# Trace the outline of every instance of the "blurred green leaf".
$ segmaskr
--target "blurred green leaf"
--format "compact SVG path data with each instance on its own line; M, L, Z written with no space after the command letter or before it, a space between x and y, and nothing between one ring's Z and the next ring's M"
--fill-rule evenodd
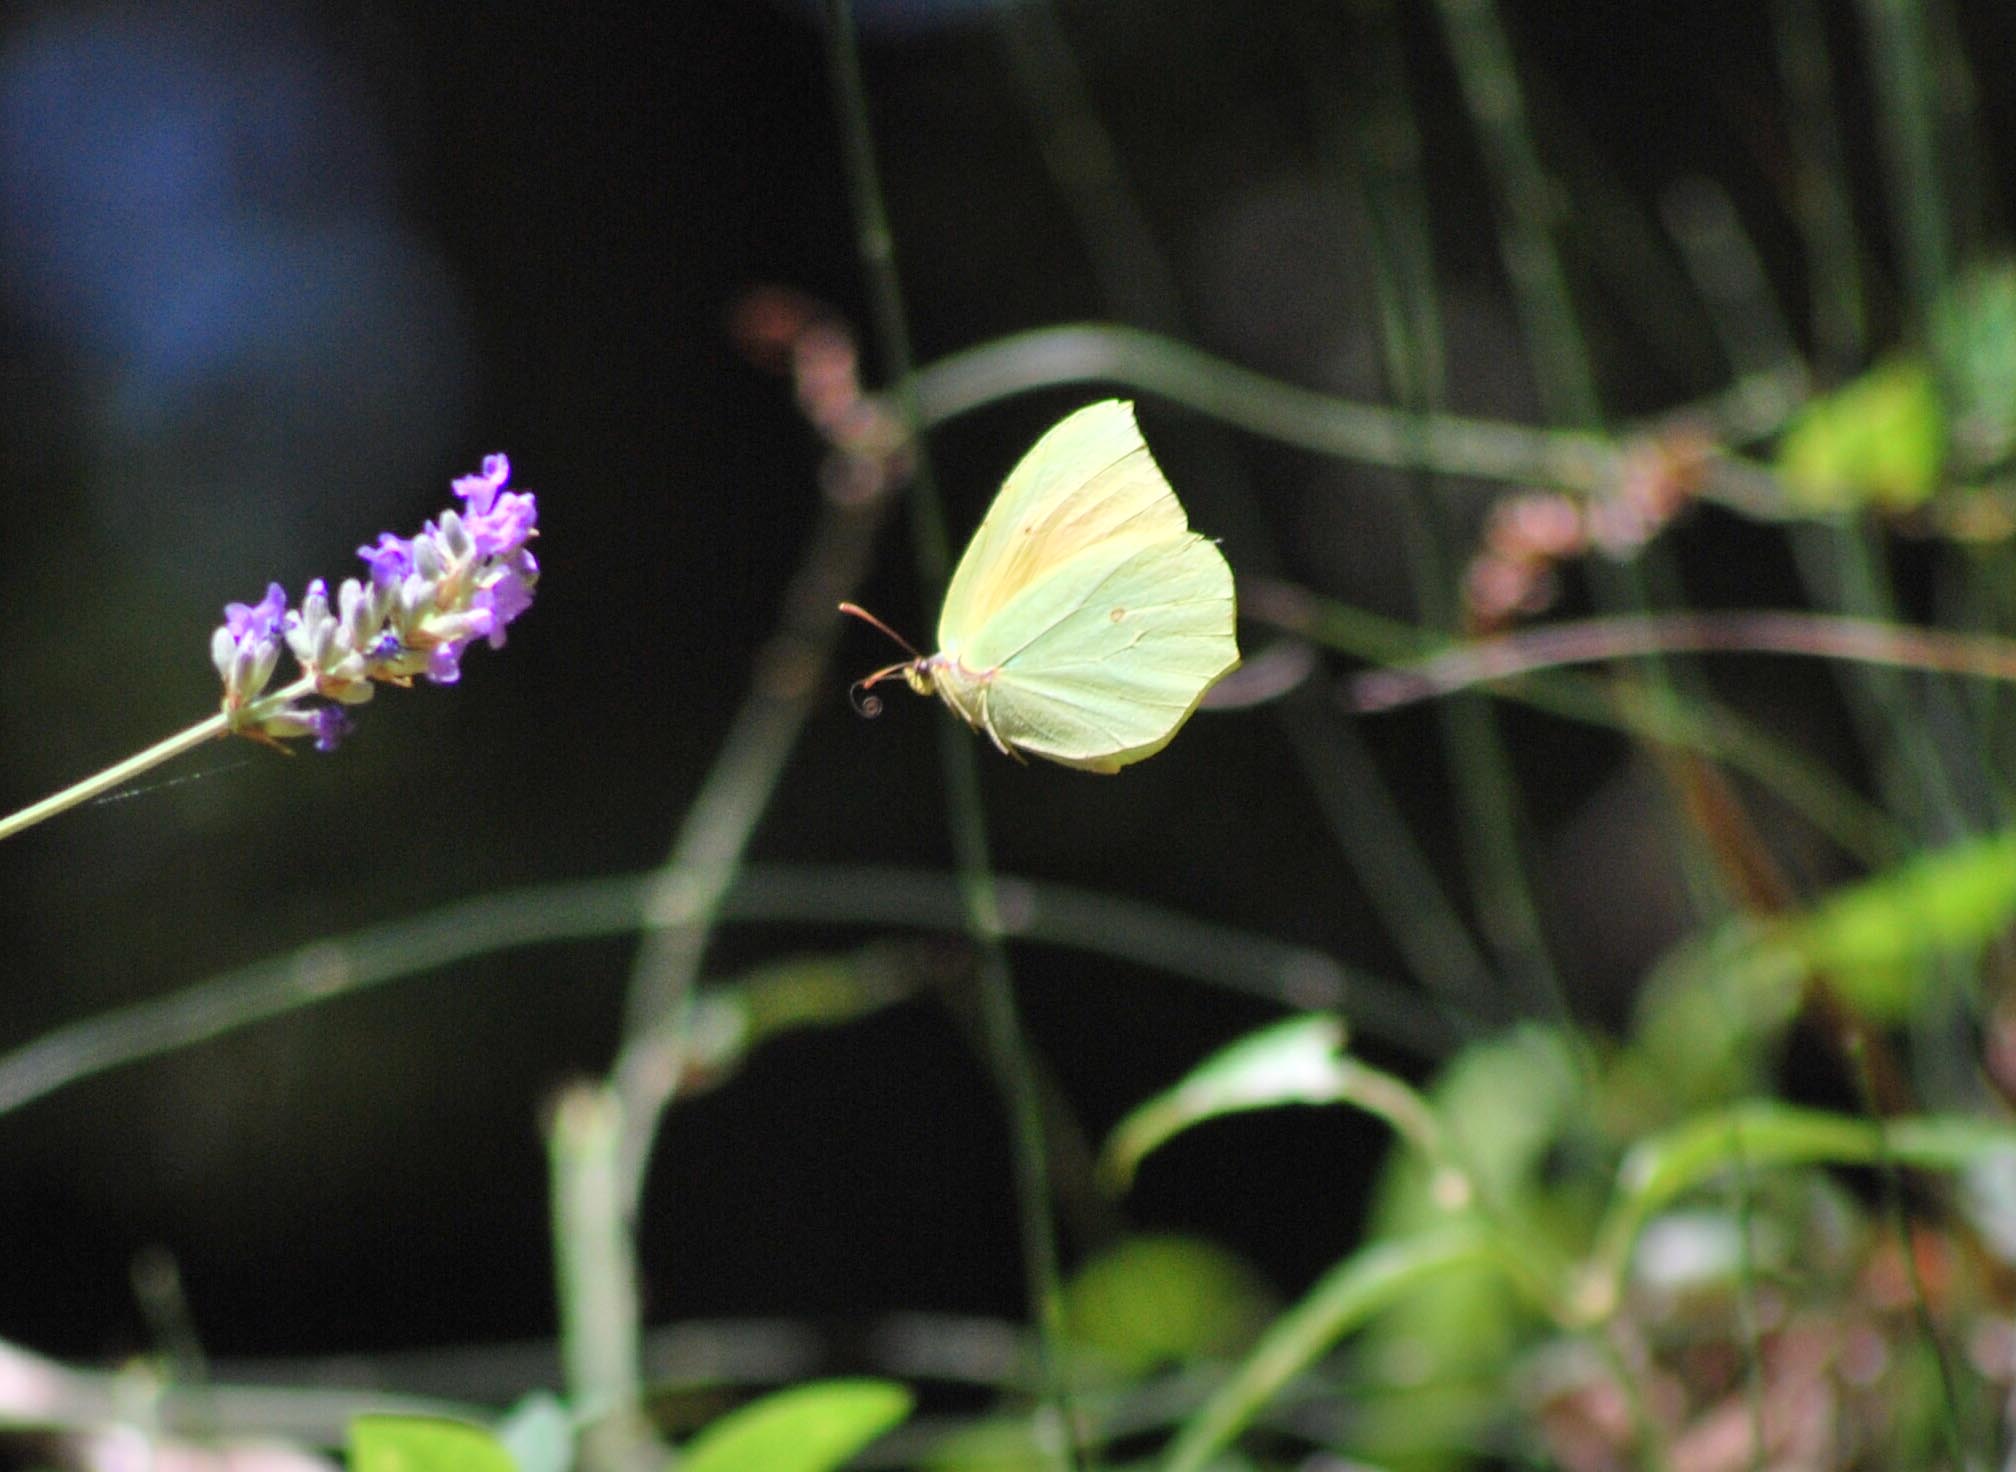
M502 1442L482 1427L446 1419L373 1415L357 1417L350 1425L349 1458L351 1472L519 1472L518 1465Z
M1646 978L1636 1005L1631 1044L1613 1071L1613 1083L1631 1096L1625 1107L1633 1128L1662 1127L1691 1109L1710 1106L1757 1091L1784 1029L1798 1013L1803 994L1804 971L1800 959L1758 922L1740 919L1690 935L1658 961Z
M1918 359L1899 357L1886 360L1832 393L1812 400L1790 421L1778 445L1776 464L1795 510L1810 513L1851 511L1868 505L1887 510L1906 510L1924 503L1938 487L1944 465L1946 432L1943 408L1930 366Z
M939 1439L923 1464L929 1472L1054 1472L1056 1458L1037 1444L1033 1428L1025 1417L992 1420L960 1427Z
M913 1399L907 1387L888 1381L859 1379L816 1382L776 1392L724 1416L700 1433L679 1458L680 1472L833 1472L871 1442L907 1418Z
M1437 1117L1507 1231L1542 1255L1578 1253L1609 1189L1609 1158L1587 1139L1595 1122L1578 1042L1556 1030L1529 1025L1467 1047L1428 1090ZM1381 1388L1358 1405L1356 1450L1385 1465L1433 1469L1467 1464L1459 1451L1502 1406L1504 1371L1531 1330L1535 1315L1498 1263L1478 1257L1427 1277L1369 1328L1353 1361L1364 1381ZM1449 1215L1436 1190L1436 1171L1415 1152L1396 1149L1379 1185L1371 1230L1381 1239L1405 1241L1438 1229ZM1556 1179L1551 1165L1567 1167Z
M1941 956L1974 951L1996 939L2016 917L2016 831L2005 831L1921 854L1873 878L1833 892L1815 908L1782 929L1779 939L1794 949L1808 967L1828 977L1850 1002L1882 1021L1902 1020L1913 1012L1932 961Z
M1958 1170L1992 1157L2016 1152L2016 1124L2003 1121L1941 1116L1878 1121L1764 1102L1752 1102L1690 1120L1673 1129L1640 1141L1629 1151L1618 1173L1617 1189L1595 1256L1607 1280L1611 1301L1639 1233L1650 1216L1682 1193L1738 1165L1748 1169L1798 1164L1867 1165L1887 1160L1923 1169Z
M574 1463L575 1440L573 1419L559 1399L548 1391L536 1391L522 1398L497 1426L497 1437L511 1455L520 1472L568 1472Z
M2016 829L1921 853L1870 878L1836 889L1809 908L1775 920L1739 919L1684 942L1660 962L1640 1002L1635 1050L1650 1082L1681 1108L1753 1088L1761 1054L1797 1013L1806 977L1821 975L1844 1001L1870 1020L1889 1026L1920 1012L1943 959L1971 956L2002 936L2016 920Z
M1127 1238L1086 1264L1065 1288L1065 1307L1072 1340L1107 1355L1128 1373L1140 1374L1166 1363L1228 1357L1251 1345L1275 1309L1274 1296L1263 1279L1239 1258L1215 1244L1198 1239L1170 1235Z
M1200 1472L1276 1395L1349 1332L1390 1304L1409 1298L1427 1284L1450 1273L1490 1267L1498 1258L1488 1233L1475 1222L1463 1222L1412 1237L1372 1244L1331 1269L1300 1302L1276 1320L1234 1374L1186 1423L1169 1450L1162 1472Z
M1210 1057L1172 1088L1145 1101L1121 1121L1110 1137L1102 1165L1115 1180L1127 1182L1144 1157L1192 1125L1231 1113L1296 1104L1332 1104L1345 1098L1352 1062L1342 1054L1346 1032L1341 1019L1312 1014L1290 1019L1236 1042Z
M719 1085L734 1074L758 1049L779 1035L801 1029L844 1025L907 996L910 989L902 968L893 962L885 946L869 946L850 953L789 956L752 969L733 980L708 987L696 998L685 1027L686 1075L681 1084L688 1096Z
M833 955L809 954L775 960L745 972L725 992L731 992L745 1008L752 1045L779 1033L802 1028L844 1025L909 996L913 989L886 946L870 946L848 953Z

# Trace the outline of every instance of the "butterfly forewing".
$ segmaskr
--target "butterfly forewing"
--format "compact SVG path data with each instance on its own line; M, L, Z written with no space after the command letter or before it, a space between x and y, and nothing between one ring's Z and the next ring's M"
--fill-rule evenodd
M938 636L941 650L964 654L966 647L1032 584L1086 551L1116 539L1152 541L1180 536L1188 530L1185 513L1142 440L1130 403L1108 400L1075 412L1042 437L1010 474L955 571L942 608Z

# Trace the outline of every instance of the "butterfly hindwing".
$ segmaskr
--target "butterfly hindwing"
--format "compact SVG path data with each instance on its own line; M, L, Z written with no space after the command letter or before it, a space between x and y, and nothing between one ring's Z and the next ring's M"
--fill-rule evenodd
M1097 545L1023 589L961 657L969 668L994 670L984 695L988 724L996 738L1017 749L1090 770L1110 772L1161 750L1194 711L1207 688L1239 663L1234 634L1234 590L1230 570L1215 544L1191 532L1156 542L1117 539Z

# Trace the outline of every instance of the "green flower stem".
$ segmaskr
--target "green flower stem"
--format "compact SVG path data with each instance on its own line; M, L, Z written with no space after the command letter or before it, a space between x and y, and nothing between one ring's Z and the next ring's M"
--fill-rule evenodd
M228 715L220 712L98 773L9 816L0 820L0 841L61 813L113 790L150 769L218 737L230 734L234 728ZM245 708L240 724L255 726L263 714L274 712L294 699L314 693L313 678L307 676Z

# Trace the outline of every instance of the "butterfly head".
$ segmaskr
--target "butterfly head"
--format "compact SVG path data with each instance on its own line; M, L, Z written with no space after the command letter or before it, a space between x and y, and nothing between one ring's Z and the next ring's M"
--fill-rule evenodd
M914 692L927 697L937 693L938 687L934 672L942 656L925 657L879 618L849 601L839 604L840 611L870 623L909 652L910 658L890 664L855 682L850 691L850 701L858 712L867 717L879 715L883 707L880 697L871 693L874 686L899 673Z

